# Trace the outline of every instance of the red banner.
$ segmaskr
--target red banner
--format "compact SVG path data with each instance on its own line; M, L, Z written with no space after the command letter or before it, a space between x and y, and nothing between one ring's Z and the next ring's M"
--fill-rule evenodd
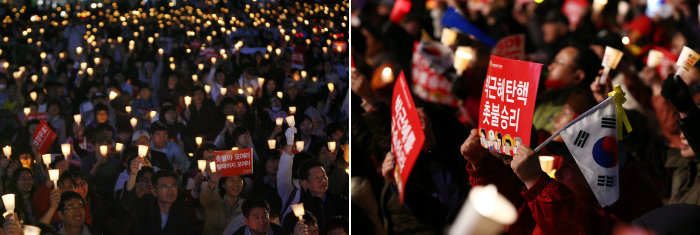
M238 175L253 174L253 154L251 148L247 148L245 149L233 150L219 151L215 151L214 153L216 165L216 170L221 172L223 177L226 177Z
M452 51L440 43L432 41L422 41L415 43L412 64L413 92L422 99L429 102L457 107L458 99L452 92L452 84L442 73L453 66Z
M499 41L492 51L492 55L510 59L521 60L525 60L525 38L524 34L515 34L517 35L512 35L504 38Z
M479 132L482 147L508 155L513 156L520 145L530 145L531 128L535 102L542 64L514 60L491 56L480 103Z
M32 146L35 150L41 154L46 154L57 137L55 133L44 120L41 120L39 124L33 134L32 141Z
M402 71L396 81L393 93L392 104L392 119L391 123L392 139L392 152L395 156L396 164L394 174L398 187L401 203L403 203L405 183L409 176L413 166L422 148L425 138L415 104L414 103L403 72Z

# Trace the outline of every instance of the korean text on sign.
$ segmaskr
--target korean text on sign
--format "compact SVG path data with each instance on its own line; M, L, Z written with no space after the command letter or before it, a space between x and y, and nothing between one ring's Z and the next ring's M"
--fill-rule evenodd
M222 176L227 177L236 175L253 174L253 153L251 148L247 148L245 149L236 150L218 151L214 152L217 171L222 172Z
M529 145L532 120L538 84L542 65L533 63L496 57L492 55L482 93L479 122L479 131L482 146L491 150L508 155L514 155L520 145Z

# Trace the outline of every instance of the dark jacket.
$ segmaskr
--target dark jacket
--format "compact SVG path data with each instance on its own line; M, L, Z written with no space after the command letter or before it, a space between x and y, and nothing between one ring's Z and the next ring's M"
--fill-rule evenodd
M122 203L124 207L136 220L136 229L137 234L146 234L151 235L166 234L170 235L181 234L195 234L195 213L194 209L190 204L186 203L181 195L178 195L178 199L174 202L170 209L168 219L164 228L161 229L161 215L158 203L156 198L149 194L144 195L139 199L133 190L127 191L122 199Z
M282 227L279 226L271 223L268 229L268 233L271 229L272 230L272 234L277 235L283 235ZM243 226L233 233L232 235L246 235L246 233L245 232L248 227L247 226Z
M325 198L322 199L311 195L308 191L302 191L300 200L304 205L304 209L312 212L316 216L317 222L319 228L320 234L326 234L327 230L327 221L336 216L345 216L349 215L349 204L347 198L331 193L326 193Z

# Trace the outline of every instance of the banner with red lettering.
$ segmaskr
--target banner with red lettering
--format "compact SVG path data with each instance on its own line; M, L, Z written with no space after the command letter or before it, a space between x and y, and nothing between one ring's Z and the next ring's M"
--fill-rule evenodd
M517 34L515 35L508 36L500 40L497 44L492 50L492 55L510 59L521 60L526 60L525 53L525 38L524 34Z
M397 182L401 203L403 203L405 183L409 176L413 166L422 148L425 138L415 104L414 103L403 72L402 71L396 81L393 93L391 110L392 109L391 129L392 137L392 152L395 156L396 164L394 172L394 176Z
M251 148L247 148L245 149L234 150L216 151L214 152L216 168L217 171L220 171L223 177L226 177L238 175L253 174L253 153Z
M453 53L449 48L438 42L430 40L424 40L414 44L414 51L412 61L412 73L413 83L412 89L415 94L422 99L429 102L456 107L458 103L458 98L451 92L452 84L446 77L442 75L446 70L453 67Z
M520 145L530 145L531 128L535 102L542 64L508 59L495 56L491 56L483 88L480 106L479 125L480 142L482 147L508 155L513 156Z
M39 124L35 130L32 137L32 146L35 150L41 154L46 154L57 137L56 133L54 132L44 120L41 120Z

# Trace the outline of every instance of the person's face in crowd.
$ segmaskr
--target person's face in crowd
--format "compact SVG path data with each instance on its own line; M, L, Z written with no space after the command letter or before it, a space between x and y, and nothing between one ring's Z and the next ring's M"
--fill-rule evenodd
M194 104L198 105L196 106L201 106L204 100L205 96L204 92L200 90L195 90L193 94L193 98Z
M19 192L20 193L24 194L29 193L33 186L33 180L32 176L29 172L25 171L20 174L20 175L17 182L17 188Z
M328 188L328 178L325 171L322 167L319 166L309 169L309 175L307 179L303 179L301 182L304 187L309 190L312 194L319 195L325 194Z
M556 41L562 36L566 34L568 31L568 26L563 23L559 22L546 22L542 24L543 41L546 43L552 43Z
M244 221L251 231L255 234L266 234L270 223L269 218L270 217L269 213L265 208L259 207L255 207L251 209L248 217L244 217Z
M688 141L685 136L683 132L682 131L680 135L681 141L680 149L681 151L681 156L685 158L694 158L696 157L696 153L693 150L689 145Z
M289 95L290 98L295 98L298 94L298 90L296 86L294 85L290 85L292 86L288 86L287 91L285 93Z
M76 124L74 121L73 128L74 137L79 138L84 136L84 129L81 124Z
M132 133L127 129L119 129L117 135L118 142L126 143L130 142L130 137L131 139Z
M175 110L171 110L165 113L165 120L167 124L173 124L177 122L177 114Z
M273 98L270 103L272 111L280 111L282 106L282 104L280 100L276 98Z
M144 87L145 88L141 88L139 94L139 98L144 99L148 99L150 96L150 91L149 89Z
M565 104L563 107L561 112L555 117L554 121L553 130L552 134L565 126L571 121L575 118L576 114L569 104ZM563 141L562 137L559 136L554 139L556 141Z
M52 117L58 116L60 113L60 109L59 105L55 104L54 104L50 106L48 110L48 115Z
M152 192L155 195L159 202L163 203L170 204L174 203L177 197L177 183L175 178L171 177L162 177L157 180L157 184L153 186L155 187Z
M108 112L105 110L101 110L96 113L96 116L95 116L98 123L106 123L108 119Z
M572 84L580 82L585 78L585 73L581 70L576 68L574 64L574 60L578 54L577 48L572 47L566 47L559 52L555 57L552 62L548 67L550 74L547 80L564 84Z
M30 154L25 153L20 155L19 156L19 157L21 164L23 168L27 168L31 169L31 164L33 160Z
M302 134L306 135L311 133L312 127L313 126L311 120L308 118L303 120L300 126L300 130L301 134Z
M240 195L243 189L244 184L244 180L239 176L233 176L231 177L227 177L225 183L224 181L223 187L227 195L236 196L236 197Z
M216 79L217 83L222 84L224 84L225 80L225 74L222 72L217 72L216 75Z
M326 146L325 145L319 149L317 156L318 160L324 164L324 166L328 166L332 165L335 161L337 156L337 151L335 152L330 152Z
M214 158L214 150L212 149L208 149L203 152L203 159L208 161L212 161Z
M149 138L144 135L143 135L138 138L138 139L134 141L134 145L146 145L146 146L150 145L150 142Z
M222 113L225 115L235 115L236 109L235 111L235 106L234 104L229 102L230 103L226 103L222 108Z
M265 168L267 175L272 177L276 177L277 171L278 171L279 159L277 159L269 158L266 162Z
M249 132L246 132L237 137L239 138L237 139L238 147L245 147L250 145L251 141L251 137Z
M154 147L160 149L160 148L164 148L166 145L168 140L167 131L165 130L160 130L153 133L153 137Z
M684 37L682 33L676 33L673 37L671 41L671 44L669 49L671 53L678 55L680 54L684 46L687 45L687 41L685 37Z
M277 89L277 82L276 84L275 80L269 79L271 80L267 80L267 85L265 85L265 89L267 93L267 94L272 95L278 95L276 94L275 93L275 89Z
M170 89L174 89L176 87L178 79L177 76L173 75L172 75L168 77L168 88Z
M145 172L142 177L137 181L136 186L137 187L141 189L138 191L149 193L153 192L152 191L152 186L151 181L152 177L152 173L148 172Z
M236 114L241 116L246 114L248 110L246 105L242 102L238 102L235 106L235 108Z
M66 201L65 206L62 211L59 211L58 215L62 220L66 227L82 227L85 222L86 214L85 207L82 200L76 198L72 198Z

